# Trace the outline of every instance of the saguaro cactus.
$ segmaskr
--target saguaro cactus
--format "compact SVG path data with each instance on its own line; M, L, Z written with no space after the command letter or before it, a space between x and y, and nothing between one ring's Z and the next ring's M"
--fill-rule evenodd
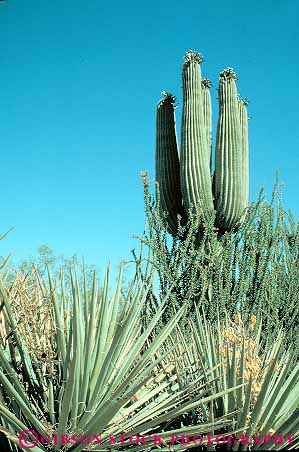
M242 141L237 92L235 81L237 77L235 72L230 67L220 73L218 96L219 94L219 114L217 132L215 155L215 203L217 223L223 228L228 230L232 228L240 218L244 208L242 202L242 176L241 172L242 162Z
M187 211L191 208L201 204L206 214L209 215L213 212L213 202L210 171L210 152L206 130L204 123L203 98L201 82L200 65L202 58L201 54L190 51L185 54L185 61L183 67L183 109L181 139L181 184L183 196L183 202Z
M246 108L248 102L239 99L236 84L237 75L230 67L220 73L219 84L219 112L215 153L215 166L214 181L212 185L212 115L210 89L212 83L207 79L201 77L200 65L203 60L202 55L196 52L190 51L185 54L182 74L183 84L183 108L181 132L181 151L179 156L176 134L175 115L174 107L175 97L167 92L162 93L164 97L158 104L157 114L156 161L156 181L159 188L161 209L167 213L166 221L169 232L176 236L178 225L178 215L186 222L189 211L201 206L204 217L208 218L216 210L216 227L222 231L228 231L233 229L239 224L248 201L249 178L248 159L248 120Z
M174 109L175 97L166 92L163 92L164 97L158 104L156 119L156 174L159 174L159 182L160 204L162 211L167 213L167 224L169 232L175 234L178 227L178 216L180 216L183 224L187 221L187 216L186 211L183 205L180 183L180 168L176 130L175 123L175 116Z

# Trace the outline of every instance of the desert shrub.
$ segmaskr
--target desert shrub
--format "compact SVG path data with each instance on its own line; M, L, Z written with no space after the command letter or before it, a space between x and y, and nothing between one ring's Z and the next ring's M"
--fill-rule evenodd
M147 177L143 174L147 226L142 237L138 237L144 250L142 257L133 252L136 263L143 264L144 278L148 278L146 268L149 263L153 264L155 269L155 283L152 287L151 297L148 297L144 318L150 318L161 298L170 290L169 300L163 321L169 320L181 306L186 305L187 309L186 321L194 314L193 305L204 308L207 319L215 325L218 313L222 319L226 314L234 317L240 312L246 324L252 315L264 320L262 327L264 342L274 340L281 326L285 331L285 341L298 355L299 337L298 323L299 305L298 301L299 289L299 227L291 213L283 208L281 187L276 183L270 203L267 199L262 189L257 200L248 207L245 219L237 229L221 234L214 226L214 217L205 223L205 229L202 236L198 238L198 225L202 218L201 212L197 211L185 227L180 227L177 236L171 238L165 227L165 217L160 215L159 196L155 198L150 194Z

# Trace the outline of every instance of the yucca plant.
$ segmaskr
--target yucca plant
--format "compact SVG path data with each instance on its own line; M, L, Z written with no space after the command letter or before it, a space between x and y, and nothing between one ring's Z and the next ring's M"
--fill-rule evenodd
M71 293L64 288L63 274L58 284L49 274L49 281L45 282L34 269L30 275L17 275L15 282L11 287L6 287L0 278L1 317L2 325L0 348L0 416L1 446L7 451L25 450L29 445L17 436L24 430L34 430L38 436L39 441L32 437L32 451L37 452L68 450L79 452L89 447L81 442L66 444L46 444L47 439L53 435L68 435L73 438L82 435L102 435L103 442L94 450L110 451L109 435L113 435L118 439L113 450L125 450L131 447L128 439L123 445L117 437L120 433L140 435L163 430L163 438L166 442L176 430L167 430L166 424L178 416L210 400L216 400L221 394L208 394L201 377L189 387L180 388L165 366L162 371L158 366L166 357L158 351L163 343L178 324L185 312L183 307L153 340L151 335L166 308L167 295L151 320L142 332L140 315L149 287L136 276L125 297L122 290L122 279L123 265L121 265L115 292L111 296L109 289L109 266L107 269L102 292L98 292L96 274L92 282L92 293L86 290L87 282L81 288L75 268L71 270ZM211 429L210 421L192 426L193 431L203 432ZM220 428L230 422L228 415L212 421ZM151 448L152 444L142 445L135 450Z
M205 423L228 413L236 413L231 415L232 423L224 429L215 428L209 433L213 438L224 433L226 440L221 439L225 444L217 449L236 451L249 450L289 450L299 447L299 365L296 361L292 352L284 346L284 332L282 328L275 342L268 340L265 346L261 346L262 321L258 321L253 314L247 326L243 322L239 313L233 321L227 316L224 322L218 320L217 326L211 327L201 309L195 307L196 319L189 324L190 334L182 333L179 325L161 348L161 354L174 344L179 344L167 355L170 362L175 363L173 371L179 378L181 389L197 380L198 375L204 375L203 381L207 378L210 394L222 393L239 385L238 389L226 393L212 402L203 405L181 420L187 426L200 420ZM215 450L215 444L211 444L207 450Z

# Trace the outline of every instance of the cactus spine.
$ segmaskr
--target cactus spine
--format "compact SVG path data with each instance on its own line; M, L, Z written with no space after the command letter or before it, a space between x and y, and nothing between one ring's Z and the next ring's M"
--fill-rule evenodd
M249 181L248 148L248 132L247 101L243 101L238 98L236 83L237 76L231 67L221 72L219 80L219 111L215 151L215 171L212 184L211 170L212 154L212 114L210 90L211 82L207 79L202 79L200 65L203 60L202 55L196 52L190 51L185 54L182 74L183 84L183 108L181 134L181 150L180 159L178 153L174 114L174 97L168 93L164 94L164 99L159 102L157 110L156 171L156 179L160 192L161 208L168 214L166 219L168 229L174 236L177 232L177 215L185 219L189 211L200 206L206 219L216 210L216 222L215 226L223 232L231 230L238 226L248 202Z

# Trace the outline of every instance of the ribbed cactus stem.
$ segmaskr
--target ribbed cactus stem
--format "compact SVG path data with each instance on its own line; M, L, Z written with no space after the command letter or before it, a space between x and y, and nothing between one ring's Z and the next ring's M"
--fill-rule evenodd
M212 85L211 81L207 78L203 78L201 82L202 89L203 105L203 117L206 136L207 141L209 150L210 173L212 169L212 113L211 98L210 89Z
M156 117L156 182L158 183L160 198L160 207L162 211L167 213L166 221L167 223L167 228L171 234L176 235L178 228L178 215L180 215L182 225L187 221L187 216L183 206L181 189L180 184L180 168L176 133L174 104L176 100L173 95L164 91L162 94L165 97L158 103Z
M182 79L183 79L183 108L181 138L181 183L184 205L187 211L192 207L201 207L205 215L209 217L213 211L213 201L211 185L210 168L210 150L205 132L203 112L203 97L201 83L201 73L199 64L203 61L202 55L196 52L190 51L185 54L184 59Z
M215 225L220 235L228 231L237 229L244 217L245 209L248 205L249 185L248 130L247 101L238 99L236 83L237 76L233 68L228 68L220 73L218 94L219 108L215 152L215 171L211 178L212 148L212 114L210 90L211 86L210 80L201 77L200 63L204 60L201 54L190 50L185 54L182 73L183 89L183 105L181 135L181 152L179 157L176 133L174 108L175 96L163 91L164 98L159 102L157 110L156 167L156 180L160 195L160 208L167 213L167 228L175 236L178 231L178 216L181 216L181 225L187 225L194 211L200 210L203 216L196 237L197 243L201 241L205 222L216 217Z
M243 210L242 181L242 167L241 154L242 141L240 124L236 82L237 76L231 67L220 73L219 86L219 114L217 130L215 168L215 193L216 215L217 226L222 229L231 230L239 220Z
M242 177L242 188L241 193L243 209L248 206L249 190L249 156L248 133L248 118L247 107L248 103L249 103L247 99L239 100L238 103L239 110L240 128L241 126L242 153L241 157L242 161L241 169Z

